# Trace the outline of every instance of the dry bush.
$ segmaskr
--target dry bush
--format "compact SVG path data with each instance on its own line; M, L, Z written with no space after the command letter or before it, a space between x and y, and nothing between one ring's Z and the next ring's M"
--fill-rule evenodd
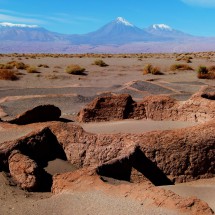
M110 66L103 61L104 60L98 59L94 61L93 65L97 65L101 67L103 67Z
M22 62L16 62L15 67L18 69L22 70L26 70L28 66L29 65L27 65Z
M152 64L148 64L144 67L143 72L144 76L146 74L161 75L163 74L158 67L154 67Z
M211 71L215 72L215 66L214 65L209 67L208 68L209 72L213 72Z
M197 69L197 77L200 79L215 79L215 66L211 66L208 68L205 66L199 66Z
M0 64L0 69L13 69L15 67L13 65L7 64Z
M23 63L24 62L11 61L5 64L0 64L0 69L11 69L16 68L17 69L24 70L29 66Z
M170 70L172 71L181 70L181 71L188 70L193 70L193 68L186 64L174 64L170 66Z
M185 61L187 63L191 63L192 61L190 60L194 58L190 56L187 56L186 54L184 55L180 56L182 55L177 56L176 61Z
M18 80L19 79L15 71L8 69L0 69L0 79L3 80L12 80L10 81Z
M16 67L18 69L23 70L27 69L28 65L27 65L24 63L23 62L11 61L12 62L8 62L7 64L13 66L13 68Z
M72 64L72 65L67 66L66 70L65 70L68 74L79 75L84 75L85 70L86 69L76 64Z
M49 68L49 66L45 64L39 64L38 67Z
M39 73L36 67L34 66L30 66L28 67L27 67L26 71L29 73Z

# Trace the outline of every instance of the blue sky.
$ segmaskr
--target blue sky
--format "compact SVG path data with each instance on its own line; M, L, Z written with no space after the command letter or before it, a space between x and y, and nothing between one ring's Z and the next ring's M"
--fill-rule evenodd
M194 35L209 36L215 36L215 0L80 0L76 1L72 0L19 0L0 0L0 22L7 22L23 24L35 24L46 28L49 30L62 33L87 33L95 30L119 16L123 17L138 27L142 28L147 27L152 24L159 24L161 23L169 25L174 28Z

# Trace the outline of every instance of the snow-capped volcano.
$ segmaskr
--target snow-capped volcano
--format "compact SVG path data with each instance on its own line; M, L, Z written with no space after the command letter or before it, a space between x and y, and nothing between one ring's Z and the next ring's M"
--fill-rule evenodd
M153 24L152 27L153 29L158 30L163 30L172 31L173 29L169 26L165 24Z
M196 37L175 29L165 24L154 24L147 28L143 29L139 28L122 17L118 17L97 30L86 34L75 34L69 35L61 34L49 31L46 29L36 25L20 24L16 24L5 22L0 23L0 52L22 52L41 52L39 51L51 52L54 50L60 52L72 52L73 48L76 50L80 47L90 47L89 49L85 48L80 52L91 52L98 49L96 48L100 46L102 51L106 50L106 48L114 52L121 51L119 52L127 51L132 52L159 51L163 51L163 47L167 51L177 50L180 44L189 44L196 41L200 44L204 41L204 47L210 47L213 42L215 44L215 38L211 40L206 38ZM165 44L170 44L170 47L169 47ZM124 47L130 47L128 50ZM184 50L183 47L180 51Z
M145 41L149 40L150 36L148 33L132 24L125 19L121 17L117 17L116 19L110 22L102 27L96 31L86 34L81 37L73 36L71 36L71 42L75 44L80 43L80 42L86 44L95 44L93 45L102 44L117 44L115 45L129 43L135 41Z
M169 40L184 39L192 36L181 31L176 30L169 26L170 25L162 24L154 24L145 29L144 30L148 32L148 33L153 35L161 39L163 39L161 38Z
M0 22L0 26L3 27L12 27L27 28L39 28L39 26L38 25L34 25L20 24L15 24L6 22L2 22L1 24Z
M135 25L132 24L122 17L117 17L116 22L116 23L120 24L124 24L124 25L133 27Z

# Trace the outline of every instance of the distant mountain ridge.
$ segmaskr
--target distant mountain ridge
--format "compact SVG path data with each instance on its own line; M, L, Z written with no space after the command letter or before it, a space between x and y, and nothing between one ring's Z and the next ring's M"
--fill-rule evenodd
M32 41L57 41L62 40L64 39L64 35L52 32L49 31L44 28L40 27L36 25L17 24L7 23L0 23L0 41L23 41L27 42Z
M206 38L194 36L175 29L165 24L154 24L146 28L142 29L138 27L121 17L117 17L116 19L108 23L97 30L96 31L81 35L77 34L62 34L49 31L46 29L36 25L17 24L7 23L0 23L0 52L5 52L7 46L7 52L21 51L24 52L32 52L33 48L39 52L51 52L55 51L62 52L79 52L81 47L85 46L86 53L95 49L95 47L102 47L100 52L115 52L123 50L122 47L135 45L139 44L141 48L134 48L139 52L148 52L149 50L162 52L164 44L171 43L171 48L168 52L176 51L183 51L184 49L185 43L193 43L197 41L200 42L215 41L215 38ZM41 43L43 47L38 47L38 43ZM159 44L159 48L153 47L157 44ZM20 42L24 46L20 49ZM179 48L175 51L174 44L175 42L175 47ZM82 48L80 52L85 52ZM52 46L49 49L48 46ZM105 51L105 47L107 47L106 51Z
M77 45L84 44L94 44L98 45L111 44L119 45L133 42L148 41L163 41L165 37L177 37L188 35L182 32L175 30L168 26L164 24L155 24L146 29L142 29L137 27L121 17L117 17L116 19L105 25L96 31L81 35L66 35L53 32L49 31L44 28L40 27L36 25L16 24L8 23L0 23L0 40L25 41L36 41L40 42L45 41L53 41L70 42Z

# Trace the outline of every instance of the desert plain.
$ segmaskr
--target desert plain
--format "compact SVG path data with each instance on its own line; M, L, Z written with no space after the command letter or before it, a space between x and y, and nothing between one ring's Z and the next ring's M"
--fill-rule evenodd
M203 53L159 54L78 54L74 55L58 54L0 54L0 64L11 64L21 62L35 71L14 67L9 69L16 75L15 80L0 80L0 182L0 214L63 214L87 214L91 215L100 214L163 214L213 214L215 210L215 100L215 78L199 78L197 70L201 66L211 67L215 66L215 52L201 52ZM61 112L58 119L24 123L16 123L17 116L38 106L53 105L59 108ZM68 74L66 70L67 66L76 64L86 69L81 75ZM150 64L160 72L153 74L143 70ZM175 65L187 65L185 69L173 69ZM107 65L103 66L94 64L98 60L104 61ZM52 151L56 150L56 143L60 146L60 152L55 151L52 156ZM45 114L51 114L52 110L46 110ZM30 167L25 165L25 161L29 163ZM50 142L55 142L53 148Z

